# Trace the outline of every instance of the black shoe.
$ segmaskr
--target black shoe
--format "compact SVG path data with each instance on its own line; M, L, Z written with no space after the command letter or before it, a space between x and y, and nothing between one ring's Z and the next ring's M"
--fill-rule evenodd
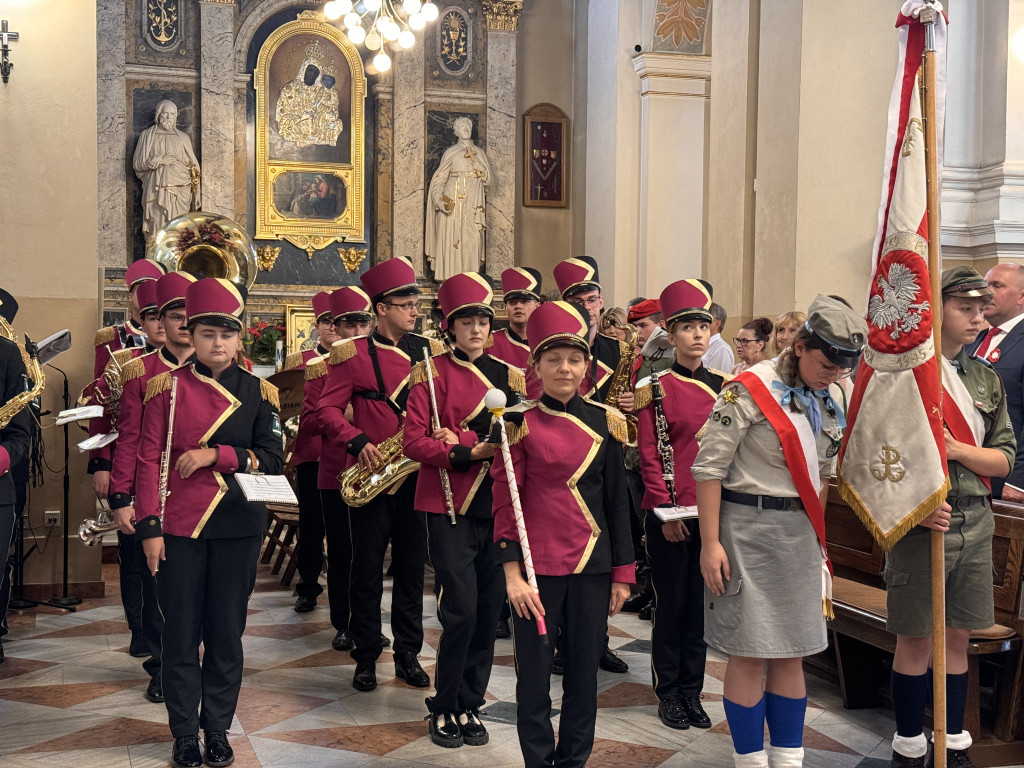
M690 724L685 706L683 697L679 695L668 695L659 702L658 711L658 715L662 722L667 726L674 729L684 730L689 728Z
M710 728L712 724L710 718L702 707L700 699L702 695L698 694L693 696L683 696L683 705L687 719L692 726L703 729Z
M404 681L409 685L420 688L425 688L430 686L430 679L420 665L416 657L416 654L411 652L400 652L394 654L395 670L395 677Z
M305 595L300 595L296 600L294 608L295 612L302 613L311 612L316 607L317 601L316 597Z
M223 730L214 730L206 729L205 734L205 764L214 768L231 765L234 761L234 754L227 737L227 732Z
M5 655L2 644L0 644L0 664L2 664L5 660Z
M606 645L604 648L599 664L600 668L607 671L620 674L628 672L629 668L628 664L620 658Z
M975 765L969 756L967 749L961 750L947 749L947 763L948 768L975 768Z
M652 597L651 593L645 589L632 595L624 601L621 611L628 613L638 613L651 601Z
M480 719L478 710L468 709L459 716L458 721L464 743L470 746L481 746L487 744L489 740L489 734Z
M894 750L892 756L890 764L891 768L924 768L926 764L926 760L925 756L917 757L913 758L904 756Z
M638 619L646 621L651 621L654 607L654 602L652 599L638 611Z
M391 639L381 633L380 638L381 647L386 648L391 646Z
M428 728L431 741L436 745L447 748L457 748L463 745L463 735L457 720L453 715L444 713L434 713L427 717L429 723Z
M377 686L377 682L375 672L375 662L366 662L357 664L355 673L352 682L352 687L359 691L368 692L374 690Z
M171 763L176 768L200 768L203 764L203 758L199 743L199 739L197 735L190 735L176 738L173 746Z
M349 651L353 649L354 643L346 630L338 631L331 644L333 649L340 651Z
M507 620L499 619L497 622L495 630L495 639L503 639L508 638L512 635Z
M147 641L140 631L137 633L133 632L131 641L129 647L129 653L132 657L139 658L145 658L151 656Z
M153 677L150 682L144 695L147 700L153 703L163 703L165 700L162 690L161 678L157 677Z
M560 676L564 674L564 661L562 653L557 648L552 661L551 672L552 674Z

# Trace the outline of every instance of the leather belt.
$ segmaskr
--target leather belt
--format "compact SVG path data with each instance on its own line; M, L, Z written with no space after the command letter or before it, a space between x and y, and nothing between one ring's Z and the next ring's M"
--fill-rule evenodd
M951 496L946 498L946 501L954 510L959 509L963 509L983 502L988 497L982 496L963 496L955 497Z
M722 500L743 505L778 511L799 511L804 509L801 499L797 497L778 497L743 493L723 488L721 492Z

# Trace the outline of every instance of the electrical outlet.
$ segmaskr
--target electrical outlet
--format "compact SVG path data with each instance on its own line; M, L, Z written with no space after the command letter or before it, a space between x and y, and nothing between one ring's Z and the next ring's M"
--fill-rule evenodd
M44 511L44 527L56 527L60 525L61 517L60 511Z

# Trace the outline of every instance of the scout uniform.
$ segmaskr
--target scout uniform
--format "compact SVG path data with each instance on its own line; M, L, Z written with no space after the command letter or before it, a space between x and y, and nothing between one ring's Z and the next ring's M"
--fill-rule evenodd
M163 683L170 729L175 738L174 758L177 764L196 765L198 728L206 729L206 759L210 765L227 765L232 752L225 736L235 712L244 663L242 641L249 597L255 585L256 566L267 518L265 503L247 501L234 477L234 472L255 471L276 475L283 471L282 437L276 388L232 363L215 379L207 366L198 360L150 379L147 389L136 476L136 528L142 539L162 536L165 554L157 575L159 602L165 621L163 637ZM190 329L198 324L223 326L241 331L245 290L225 280L207 277L187 286L186 305ZM184 453L197 448L217 448L217 463L197 470L186 480L173 467ZM161 457L169 431L173 429L165 511L161 520L159 488ZM172 382L176 381L174 424L170 423ZM198 653L200 642L205 650L201 664Z
M429 679L415 659L422 646L422 601L426 539L423 517L414 510L415 479L406 477L399 487L382 493L361 508L349 510L353 553L349 592L350 602L349 633L356 646L351 653L358 664L352 685L365 692L376 688L375 663L382 650L381 603L383 592L383 563L387 545L391 541L393 584L391 615L397 676L418 687L429 687ZM397 344L376 331L369 336L344 340L331 350L329 370L315 416L323 439L321 477L329 455L350 466L368 443L378 444L396 433L402 425L410 372L425 350L440 354L443 346L415 333L407 333ZM397 256L374 266L360 277L373 306L390 298L419 296L414 270L409 262ZM344 414L350 404L353 412L351 422Z
M121 368L121 394L119 408L117 449L113 456L110 483L109 503L112 510L131 506L134 494L139 442L142 428L144 401L149 382L154 377L178 367L181 363L165 347L135 358ZM119 531L118 538L126 549L122 551L122 595L127 587L141 593L141 622L142 634L148 645L149 657L142 665L151 678L146 697L157 704L163 701L161 682L161 645L163 619L159 611L155 579L146 566L146 559L139 540L133 536L127 536ZM186 288L197 279L185 272L172 272L139 287L139 297L143 297L149 285L153 286L156 310L162 316L167 310L184 307ZM124 566L127 559L133 559L134 567L126 576Z
M488 389L501 389L510 403L525 395L525 381L521 370L484 352L471 361L460 347L418 364L413 370L404 437L404 454L420 463L415 498L416 509L427 512L428 545L440 593L437 609L443 632L437 651L435 679L436 695L426 701L431 714L429 729L433 742L445 747L486 744L489 737L477 714L483 705L493 659L494 630L504 598L504 573L494 559L491 480L488 472L493 460L471 460L472 448L489 437L492 418L483 401ZM462 273L448 278L439 288L438 297L449 331L456 318L479 315L493 316L491 287L478 273ZM454 446L434 438L429 378L433 379L440 425L457 434L460 442ZM457 522L454 526L448 516L440 471L447 470Z
M686 523L687 539L672 543L663 536L661 519L649 512L644 521L652 584L657 595L652 632L652 676L662 721L673 728L710 727L712 723L699 704L703 685L707 648L704 638L704 584L700 570L700 536L696 522ZM637 388L638 443L644 490L642 507L648 510L671 505L691 506L696 504L696 487L690 469L698 450L697 434L708 418L725 378L700 365L693 371L674 361L659 378L664 416L668 425L668 437L674 453L674 501L669 494L664 478L662 456L658 453L656 415L650 382ZM683 320L711 322L711 294L697 280L683 280L670 284L660 295L667 325Z
M296 549L296 562L300 580L296 587L297 598L294 610L301 613L313 610L322 588L318 582L323 566L324 512L317 482L321 449L321 439L311 413L316 404L316 399L310 399L307 407L307 391L310 385L304 385L303 407L300 412L298 431L294 442L290 463L295 469L297 498L299 503L299 534ZM309 364L322 359L331 351L318 342L316 348L294 352L286 358L284 369L309 371ZM315 324L332 318L329 291L320 291L312 297ZM347 599L345 605L345 617L339 630L347 628ZM314 386L318 397L321 386Z
M537 401L528 401L506 411L511 452L549 636L561 632L565 650L562 706L557 747L551 723L550 676L553 650L541 646L535 623L512 613L517 669L517 729L526 767L584 765L592 751L596 716L597 672L602 652L612 583L633 583L635 575L621 446L626 438L626 424L621 412L575 395L567 404L546 394ZM527 321L533 359L551 346L574 345L587 352L587 321L574 305L559 301L542 304ZM496 553L499 563L523 560L504 465L498 460L492 466Z
M759 659L793 659L820 652L827 647L824 612L830 611L831 568L825 553L824 512L818 496L822 483L832 476L845 422L841 409L827 390L813 391L800 380L794 352L786 352L778 362L796 368L792 387L782 377L775 361L763 361L734 378L718 395L691 471L696 483L718 479L722 486L718 538L728 557L731 573L724 595L718 596L705 589L705 639L709 645L726 654ZM771 692L750 708L726 699L725 708L734 741L736 765L767 765L763 742L764 722L772 734L775 765L800 766L804 757L801 737L807 698L790 699ZM820 350L833 365L853 368L868 333L863 319L843 302L819 294L811 305L805 326L811 335L807 348Z

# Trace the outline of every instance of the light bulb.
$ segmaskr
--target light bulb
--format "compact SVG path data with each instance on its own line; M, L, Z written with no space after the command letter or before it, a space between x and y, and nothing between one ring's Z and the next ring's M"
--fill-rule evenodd
M419 12L422 4L420 0L404 0L403 7L406 12L411 15L415 13Z
M413 47L415 43L415 35L409 30L404 30L399 33L397 40L400 47L404 49L409 49Z
M350 30L360 26L360 17L358 13L350 12L345 15L344 22L345 27Z
M382 4L382 0L363 0L365 8L368 12L375 13L380 9Z
M382 51L373 57L373 63L378 72L385 72L389 70L392 63L390 57Z
M389 19L389 23L385 25L385 27L382 32L383 37L387 40L392 42L398 39L400 29L398 24Z
M324 16L329 20L334 21L341 17L343 14L340 4L335 0L330 0L324 5L323 12Z
M428 22L433 21L437 19L439 14L438 6L431 2L426 2L422 7L420 11L424 18Z
M414 30L422 30L425 26L426 21L421 12L410 14L408 21L409 26Z
M381 36L379 34L376 30L371 29L371 31L366 35L365 42L366 47L371 50L377 50L381 48L382 42Z
M353 4L352 0L333 0L340 10L340 15L347 14L353 10Z
M351 42L356 45L362 44L365 41L366 35L365 31L361 26L357 26L348 30L347 34Z
M382 34L387 27L390 21L389 17L385 15L381 15L376 19L375 26Z

